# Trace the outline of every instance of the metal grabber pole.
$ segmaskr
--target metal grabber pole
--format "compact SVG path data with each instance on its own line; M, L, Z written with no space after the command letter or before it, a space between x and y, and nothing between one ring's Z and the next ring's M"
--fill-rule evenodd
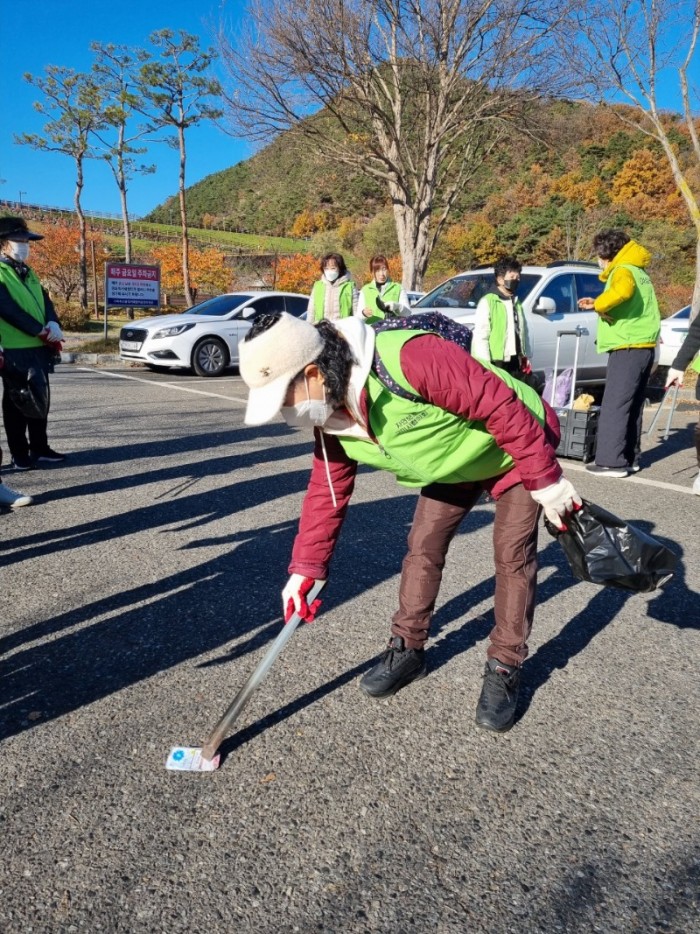
M677 403L678 392L680 387L677 382L667 388L662 400L646 433L648 437L651 436L662 409L669 395L673 393L670 410L669 411L664 435L663 436L664 441L668 440L673 416Z

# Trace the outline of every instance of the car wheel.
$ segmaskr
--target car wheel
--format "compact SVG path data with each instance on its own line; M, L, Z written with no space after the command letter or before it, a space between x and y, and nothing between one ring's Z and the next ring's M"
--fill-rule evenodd
M197 375L203 377L212 377L219 376L225 369L229 362L228 348L224 342L217 338L210 337L202 340L195 346L192 357L192 367Z

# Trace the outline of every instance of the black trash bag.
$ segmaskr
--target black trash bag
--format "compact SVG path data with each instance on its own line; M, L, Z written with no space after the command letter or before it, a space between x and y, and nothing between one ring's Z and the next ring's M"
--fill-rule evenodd
M21 369L6 360L1 372L10 398L15 407L27 418L36 419L43 419L47 417L49 409L49 389L47 377L43 369L39 367L30 366L27 370Z
M574 575L577 579L640 593L653 591L671 578L679 557L655 538L591 502L584 500L582 509L566 517L568 528L562 532L545 519L546 528L561 544Z

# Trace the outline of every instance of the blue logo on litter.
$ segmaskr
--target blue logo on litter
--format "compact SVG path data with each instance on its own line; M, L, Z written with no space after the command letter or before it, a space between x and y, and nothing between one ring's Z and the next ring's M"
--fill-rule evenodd
M183 750L178 750L173 753L173 760L175 761L179 761L183 759L184 759L185 754Z

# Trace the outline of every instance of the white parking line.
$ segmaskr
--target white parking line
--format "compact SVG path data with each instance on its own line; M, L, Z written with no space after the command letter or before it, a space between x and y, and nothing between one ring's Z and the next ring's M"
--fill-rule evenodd
M216 393L193 389L169 382L165 382L140 378L125 374L117 373L105 370L97 370L87 367L77 367L78 370L99 376L108 376L113 378L134 381L152 386L163 387L179 391L221 399L245 406L247 400L240 399Z
M682 486L632 475L625 478L601 478L605 484L628 483L632 483L638 485L643 485L682 493L694 495L690 486ZM595 477L595 474L587 473L585 465L572 464L571 463L559 461L563 469L576 471L586 473L591 477Z
M103 370L97 370L87 367L77 367L76 369L96 375L134 381L152 386L159 386L179 391L221 399L235 403L242 406L246 405L246 400L191 388L169 382L144 379L129 375ZM691 487L682 486L636 476L627 477L625 482L693 495ZM563 469L587 473L585 465L574 464L567 462L560 462ZM601 478L606 483L611 483L610 478ZM588 474L591 478L595 474Z

